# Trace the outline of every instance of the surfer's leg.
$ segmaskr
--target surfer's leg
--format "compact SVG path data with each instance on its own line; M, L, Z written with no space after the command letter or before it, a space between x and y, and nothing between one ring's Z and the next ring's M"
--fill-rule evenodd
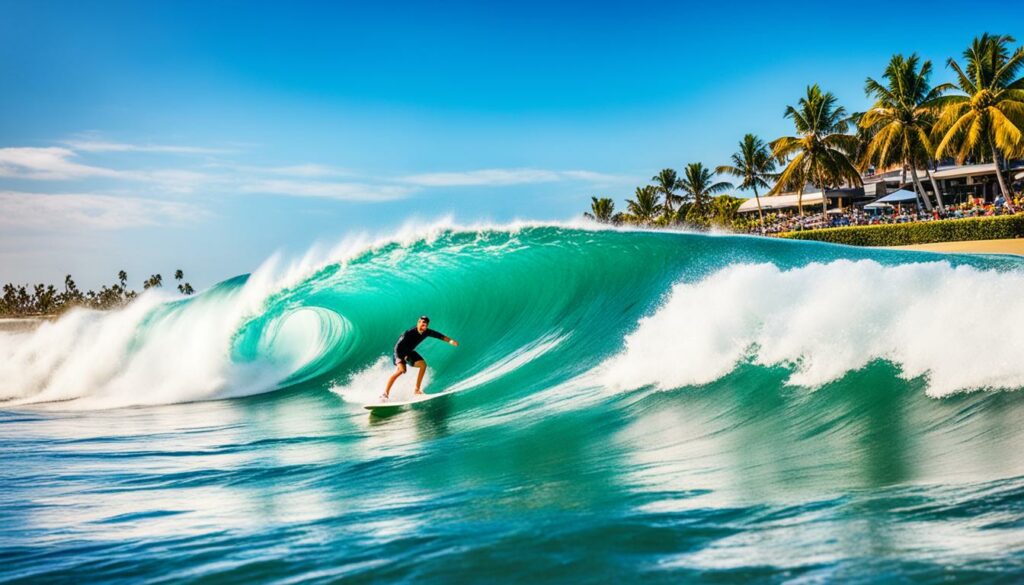
M389 379L384 393L385 398L389 396L389 393L394 383L401 375L405 373L406 367L404 362L398 361L396 365L397 365L397 369Z
M413 364L419 369L417 376L415 394L422 394L421 387L423 378L424 378L426 367L426 361L421 359Z

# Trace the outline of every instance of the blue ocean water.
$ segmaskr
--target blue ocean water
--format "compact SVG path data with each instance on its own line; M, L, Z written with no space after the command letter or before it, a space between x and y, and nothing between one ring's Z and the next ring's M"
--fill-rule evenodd
M353 241L291 263L278 259L189 299L150 293L118 313L76 312L29 333L0 335L0 581L11 582L611 582L1018 581L1024 573L1024 359L1024 261L1006 256L944 256L731 236L583 229L564 225L479 229L443 228L390 241ZM382 391L394 339L422 313L431 314L433 327L461 341L459 349L428 340L419 349L430 364L425 391L459 390L413 409L371 416L360 405ZM412 391L408 375L395 393Z

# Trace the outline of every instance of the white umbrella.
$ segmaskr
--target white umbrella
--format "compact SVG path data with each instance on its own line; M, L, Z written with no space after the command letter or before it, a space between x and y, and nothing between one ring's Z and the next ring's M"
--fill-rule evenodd
M905 190L899 190L877 199L874 203L898 203L916 201L917 195L913 192Z

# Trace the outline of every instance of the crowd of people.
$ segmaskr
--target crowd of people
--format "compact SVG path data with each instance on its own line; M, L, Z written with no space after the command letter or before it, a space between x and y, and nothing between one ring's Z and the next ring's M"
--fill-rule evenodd
M750 233L771 235L794 231L842 227L919 222L1012 214L1022 210L1023 201L1017 201L1012 206L1000 195L991 203L980 199L970 200L959 204L936 207L930 211L913 204L897 205L867 209L860 207L848 207L842 210L833 209L823 214L817 206L818 211L801 216L796 210L768 213L764 217L764 227L755 217L748 227Z

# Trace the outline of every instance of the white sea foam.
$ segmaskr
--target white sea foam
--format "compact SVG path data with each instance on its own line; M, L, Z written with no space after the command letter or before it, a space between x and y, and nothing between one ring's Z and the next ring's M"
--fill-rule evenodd
M377 401L383 392L387 379L394 373L395 367L387 356L383 356L374 363L350 376L346 382L333 386L330 390L340 396L347 402L365 404ZM414 399L415 381L418 370L410 366L405 374L396 381L389 395L394 402ZM428 366L422 390L429 390L432 372Z
M784 270L770 264L730 266L699 282L676 284L657 312L640 320L634 332L627 337L625 350L598 367L598 378L613 388L655 387L665 389L709 383L727 374L744 360L765 366L781 365L793 367L790 384L815 387L837 379L878 359L896 363L905 378L926 377L929 395L942 396L956 391L987 388L1008 389L1024 388L1024 273L981 270L939 262L886 266L873 261L843 261Z
M236 363L231 360L232 340L241 323L260 308L271 281L258 272L244 287L225 293L203 295L167 312L158 305L175 300L172 296L151 290L122 310L110 312L75 310L54 323L44 323L34 332L0 337L0 398L12 405L58 401L63 408L105 408L131 405L175 403L263 392L270 389L312 357L323 334L316 326L317 321L301 313L286 316L272 334L287 340L288 344L275 343L276 352L268 352L268 359L247 363Z

